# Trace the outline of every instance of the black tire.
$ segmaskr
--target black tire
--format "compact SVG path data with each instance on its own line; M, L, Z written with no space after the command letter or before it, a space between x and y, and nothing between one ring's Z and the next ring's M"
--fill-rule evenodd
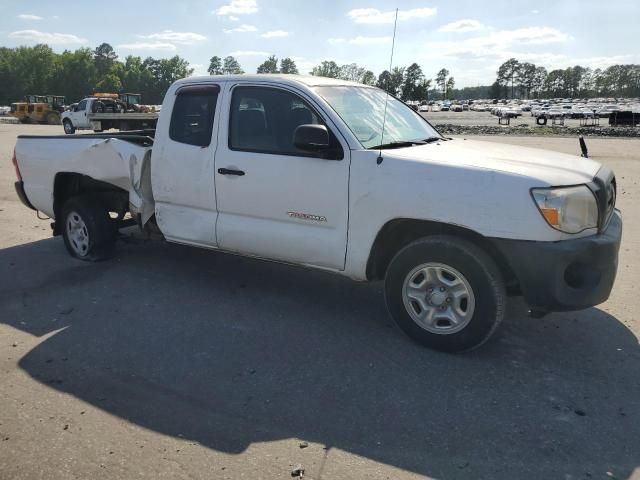
M60 125L60 115L57 113L52 112L46 115L46 123L50 125Z
M63 127L66 135L67 134L74 134L76 130L72 123L69 119L65 119L63 122Z
M400 328L417 343L433 349L452 353L468 351L478 347L488 340L503 320L506 296L504 281L496 264L486 253L471 242L451 236L443 235L423 238L406 246L395 255L388 268L385 279L385 297L388 310ZM474 307L469 320L461 330L448 333L435 333L424 328L413 320L403 300L403 290L405 281L413 270L424 264L440 264L454 269L462 275L471 288L474 299Z
M108 210L100 200L91 195L82 195L73 197L66 201L62 209L62 214L60 220L62 222L61 229L65 245L69 253L73 257L81 260L94 262L105 260L114 255L117 230L109 215ZM84 225L83 234L87 239L85 248L81 248L72 233L71 224L77 224L78 217Z

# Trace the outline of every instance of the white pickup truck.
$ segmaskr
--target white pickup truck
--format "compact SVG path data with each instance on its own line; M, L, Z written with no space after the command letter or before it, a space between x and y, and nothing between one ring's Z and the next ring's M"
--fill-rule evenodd
M78 130L94 130L94 132L100 132L114 128L124 131L129 131L139 129L150 129L155 128L158 118L158 113L149 112L151 113L128 112L121 109L111 112L105 111L104 103L102 98L89 97L82 100L70 109L62 113L61 119L65 134L72 135Z
M168 241L332 271L359 281L384 280L387 308L400 327L417 342L444 351L465 351L485 343L504 317L507 296L522 294L533 314L587 308L607 300L614 282L622 228L621 216L615 208L616 185L613 173L606 167L583 157L477 141L444 138L414 110L379 89L344 81L313 77L267 75L189 78L175 82L167 92L156 131L112 135L20 136L15 149L16 189L24 204L53 218L53 235L62 235L69 253L80 260L101 260L113 255L117 229L133 219L142 227L159 231Z

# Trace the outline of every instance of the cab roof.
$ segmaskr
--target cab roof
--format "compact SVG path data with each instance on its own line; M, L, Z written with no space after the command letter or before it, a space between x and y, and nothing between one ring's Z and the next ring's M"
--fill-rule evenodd
M180 84L187 83L191 84L203 82L211 82L212 80L227 81L234 81L261 82L268 81L285 84L293 85L297 84L309 87L320 86L347 86L370 87L361 83L345 80L316 76L306 75L278 74L245 74L241 75L227 75L205 76L188 77L177 81L176 84Z

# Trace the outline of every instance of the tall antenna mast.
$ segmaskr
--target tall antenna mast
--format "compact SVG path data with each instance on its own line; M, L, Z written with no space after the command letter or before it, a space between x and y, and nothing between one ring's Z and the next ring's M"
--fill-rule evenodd
M389 75L387 78L386 91L385 106L384 111L382 128L380 145L383 145L386 122L387 109L389 96L389 83L391 75L394 54L396 34L398 14L398 8L396 8L394 26L392 45L390 62L389 71ZM379 155L377 159L377 164L379 165L383 162L382 152L382 148L380 148Z

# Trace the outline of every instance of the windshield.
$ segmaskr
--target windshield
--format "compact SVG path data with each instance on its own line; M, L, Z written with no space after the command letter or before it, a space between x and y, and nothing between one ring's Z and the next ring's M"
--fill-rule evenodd
M379 89L366 87L344 86L324 86L314 88L318 94L323 97L347 125L365 148L371 148L383 144L413 142L419 142L435 137L440 138L440 134L432 127L418 114L399 100ZM388 97L387 113L384 130L384 137L382 133L385 104Z

